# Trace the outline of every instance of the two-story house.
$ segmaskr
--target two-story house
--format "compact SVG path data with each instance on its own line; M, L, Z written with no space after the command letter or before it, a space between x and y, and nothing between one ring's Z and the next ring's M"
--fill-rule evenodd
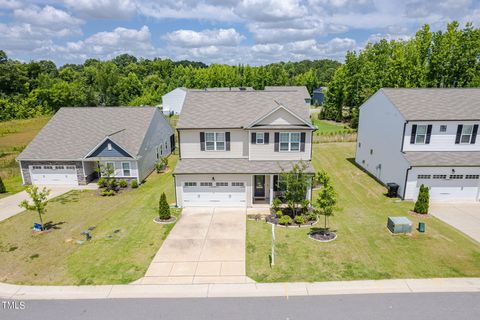
M294 164L302 160L307 164L307 173L315 173L311 164L312 142L312 133L315 128L309 120L309 107L306 103L304 91L296 88L286 88L275 90L189 90L186 95L181 115L177 126L180 158L174 173L177 205L181 207L192 206L236 206L249 207L255 204L270 204L273 198L279 195L282 191L279 175L283 170L289 171ZM306 198L311 199L311 190L307 190Z
M421 184L429 187L431 199L435 201L478 201L480 181L480 142L477 137L480 120L480 89L461 89L457 88L445 89L400 89L380 89L360 107L360 112L356 158L356 163L385 184L393 182L399 184L399 196L405 199L416 200Z

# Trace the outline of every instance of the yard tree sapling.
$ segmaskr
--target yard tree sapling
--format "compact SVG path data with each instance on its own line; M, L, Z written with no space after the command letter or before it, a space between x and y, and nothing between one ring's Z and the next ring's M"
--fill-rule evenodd
M19 206L27 210L36 211L39 217L41 225L41 230L44 230L42 215L46 213L47 198L50 193L50 190L44 187L40 191L37 186L32 185L32 186L27 187L26 191L29 195L33 203L31 204L26 200L22 201Z
M284 196L286 202L289 208L292 212L295 217L298 214L306 197L307 191L310 186L311 179L310 175L305 173L307 166L306 162L300 161L299 163L295 164L291 170L287 172L282 169L280 175L286 187L286 190Z
M330 177L323 170L317 175L322 178L320 179L322 186L314 205L316 214L324 216L324 231L327 232L328 228L328 217L333 216L334 212L336 209L337 199L337 195L330 181Z
M170 207L167 201L165 193L163 192L161 195L159 202L159 219L162 220L168 220L171 218Z

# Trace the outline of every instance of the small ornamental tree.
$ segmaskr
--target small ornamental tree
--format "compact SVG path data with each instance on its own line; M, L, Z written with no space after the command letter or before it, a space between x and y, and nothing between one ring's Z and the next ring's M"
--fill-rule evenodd
M0 193L6 193L6 189L1 177L0 178Z
M282 169L280 175L286 188L284 196L286 202L288 206L295 216L301 211L302 205L306 197L307 191L310 186L311 179L311 175L306 174L305 171L307 167L306 163L302 161L298 162L300 163L294 165L291 171L286 172Z
M332 185L331 185L329 176L325 173L323 173L322 187L319 193L314 205L316 214L324 216L324 231L326 232L328 229L328 217L333 216L334 212L336 209L337 199L337 195Z
M422 214L428 214L429 208L429 191L428 187L427 187L422 184L420 187L419 194L416 202L414 207L414 211L417 213Z
M32 186L27 187L26 191L29 195L32 201L31 205L26 199L22 201L19 206L27 210L36 211L39 217L41 225L42 232L44 229L42 215L46 213L47 198L51 191L43 187L42 191L36 186L32 185Z
M165 193L162 193L159 202L159 219L162 220L168 220L171 218L170 207L168 204Z

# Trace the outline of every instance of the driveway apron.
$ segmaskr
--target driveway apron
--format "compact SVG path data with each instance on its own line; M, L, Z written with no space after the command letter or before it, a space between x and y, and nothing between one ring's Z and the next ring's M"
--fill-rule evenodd
M252 281L246 277L245 267L246 208L184 208L180 219L172 230L153 260L145 276L135 283L148 284L183 284L206 283L246 283Z
M480 243L480 203L432 203L430 206L430 214L447 223Z

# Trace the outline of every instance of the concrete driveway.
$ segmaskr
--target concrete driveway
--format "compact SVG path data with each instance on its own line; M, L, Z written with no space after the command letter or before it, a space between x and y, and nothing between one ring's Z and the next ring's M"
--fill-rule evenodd
M24 211L24 209L19 207L19 204L24 200L30 200L30 198L26 191L22 191L13 195L0 199L0 221L5 220L19 213ZM47 199L51 199L61 195L74 189L95 189L98 187L94 184L90 184L85 186L45 186L45 187L51 191ZM43 186L38 186L42 188Z
M153 260L145 276L135 283L148 284L167 284L218 283L244 283L252 281L246 277L245 266L246 209L242 208L184 208L180 219L172 230Z
M478 242L480 242L480 203L432 203L430 206L430 214L449 224L472 238Z

